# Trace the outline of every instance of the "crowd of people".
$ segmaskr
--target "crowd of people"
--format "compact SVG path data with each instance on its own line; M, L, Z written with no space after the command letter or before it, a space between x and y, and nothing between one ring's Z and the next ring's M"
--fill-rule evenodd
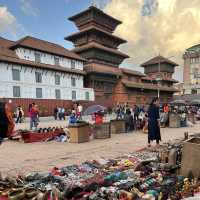
M119 121L119 119L124 119L126 123L126 132L130 132L131 131L140 129L144 127L147 114L147 109L143 106L134 105L131 109L131 106L127 103L123 104L125 105L118 104L116 108L115 109L116 117Z
M123 104L119 104L112 110L115 112L117 120L125 120L125 130L127 133L131 132L135 130L143 130L143 132L148 133L148 142L150 145L151 139L155 140L158 145L160 140L160 126L165 127L169 124L169 113L188 114L192 113L196 115L200 120L200 108L197 106L181 106L164 104L160 106L158 98L154 98L150 105L148 106L135 105L131 107L128 103ZM21 123L24 122L25 114L23 108L19 105L14 113L15 123L13 119L13 114L9 105L9 103L0 103L0 144L5 137L10 137L13 132L15 124ZM67 115L69 118L69 124L73 124L78 122L82 120L83 112L83 106L79 103L74 103L73 107L69 110L66 111L65 107L60 107L56 106L53 111L54 116L55 120L65 120ZM40 112L38 107L35 103L31 103L28 108L28 115L30 119L30 130L36 130L40 122L39 117ZM95 112L92 116L93 121L97 124L103 123L104 112ZM156 137L154 136L157 132Z

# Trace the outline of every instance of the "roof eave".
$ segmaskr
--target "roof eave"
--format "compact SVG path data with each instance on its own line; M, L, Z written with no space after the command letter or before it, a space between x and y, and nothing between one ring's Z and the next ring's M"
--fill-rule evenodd
M13 45L11 49L14 50L19 47L23 47L29 49L39 51L46 53L51 54L58 56L62 56L68 58L81 61L86 62L87 60L81 57L79 58L75 58L71 56L69 56L63 55L48 51L42 50L41 49L28 46L21 44L15 44L17 45Z

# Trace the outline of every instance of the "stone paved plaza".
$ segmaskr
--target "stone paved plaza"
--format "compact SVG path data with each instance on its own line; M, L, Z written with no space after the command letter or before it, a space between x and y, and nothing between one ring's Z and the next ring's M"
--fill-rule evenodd
M37 171L49 171L52 167L57 166L59 167L74 164L78 164L86 160L96 159L103 158L113 158L136 150L145 147L147 143L147 135L141 132L134 132L129 134L112 135L111 139L101 140L93 140L88 143L77 144L65 143L60 143L55 141L38 143L26 144L22 142L7 141L3 143L0 147L0 163L0 171L7 175L8 171L10 174L34 172ZM189 134L194 133L200 133L200 125L198 122L194 127L180 128L165 128L161 130L162 136L162 142L178 138L183 137L185 131L189 131ZM63 125L67 122L58 122L53 120L47 119L41 119L40 127L52 126L59 125ZM29 123L21 124L21 128L28 127Z

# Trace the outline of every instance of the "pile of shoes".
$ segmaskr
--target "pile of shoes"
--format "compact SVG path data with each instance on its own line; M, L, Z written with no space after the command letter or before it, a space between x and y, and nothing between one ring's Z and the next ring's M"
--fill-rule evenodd
M154 151L146 149L136 152L114 159L102 159L84 162L80 165L73 165L60 168L55 167L48 173L37 173L29 174L23 177L9 178L0 178L0 200L7 200L28 199L35 200L140 200L179 200L183 198L200 194L200 181L197 179L187 179L182 176L176 175L175 170L174 171L166 167L168 163L161 163L159 157L161 149L172 149L182 147L175 144L167 144Z

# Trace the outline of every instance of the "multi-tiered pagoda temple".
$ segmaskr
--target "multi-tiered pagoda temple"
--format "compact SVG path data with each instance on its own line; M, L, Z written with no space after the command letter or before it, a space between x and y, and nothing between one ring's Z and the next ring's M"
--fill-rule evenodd
M87 87L91 87L94 88L95 92L96 101L101 101L105 99L109 99L113 97L114 88L117 81L121 75L121 70L120 72L119 66L125 58L128 58L129 56L119 51L118 46L121 44L126 43L126 41L114 35L113 34L117 26L121 24L122 22L108 15L99 9L93 6L91 6L86 10L80 13L69 18L69 20L73 21L80 31L65 38L65 39L70 41L74 43L75 48L72 50L88 60L85 66L85 70L87 74L85 81Z
M148 104L152 98L160 94L161 98L161 102L169 102L174 94L177 90L173 87L173 83L177 81L171 77L174 72L174 68L177 64L163 57L156 57L143 64L142 66L145 70L145 74L133 70L129 70L119 67L123 60L129 57L129 56L119 51L118 46L121 44L126 43L126 40L120 38L112 34L115 30L122 22L105 13L101 10L93 6L91 6L86 10L69 18L69 20L73 21L79 30L80 31L65 38L67 40L73 42L75 47L73 51L86 59L86 62L83 69L86 71L85 86L94 88L95 94L95 103L112 107L119 103L124 103L128 102L130 105L137 104ZM159 85L157 79L157 75L159 75Z

